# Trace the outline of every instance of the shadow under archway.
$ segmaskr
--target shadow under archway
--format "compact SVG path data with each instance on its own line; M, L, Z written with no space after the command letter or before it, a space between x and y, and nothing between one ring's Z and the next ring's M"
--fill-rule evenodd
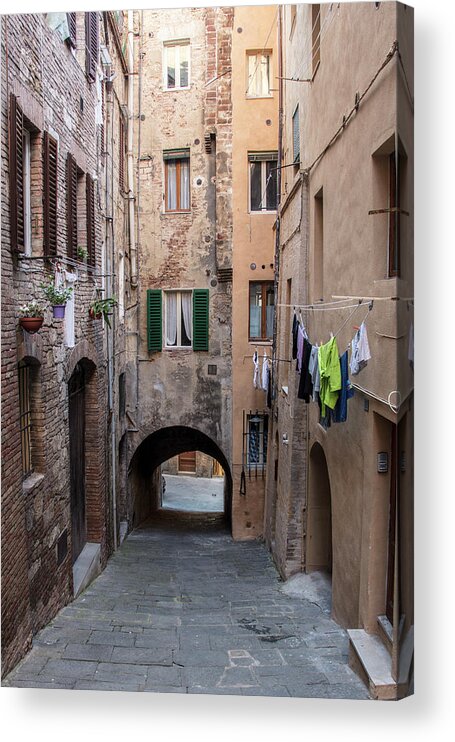
M306 572L323 571L332 574L332 524L331 501L331 491L327 463L324 451L321 445L316 442L313 446L310 453L308 507L308 519L307 532L308 536Z
M162 428L147 436L137 448L131 460L128 473L129 489L133 510L132 527L137 526L157 513L159 507L160 467L164 462L173 457L191 451L199 451L208 455L220 463L225 472L224 497L224 522L227 528L231 529L232 491L232 477L229 464L224 454L217 444L207 435L196 429L183 426L171 426L166 428ZM202 513L198 520L204 520Z

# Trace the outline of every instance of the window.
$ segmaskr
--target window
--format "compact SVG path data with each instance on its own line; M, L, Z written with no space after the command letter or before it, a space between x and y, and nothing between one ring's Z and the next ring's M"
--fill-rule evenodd
M256 51L247 51L247 88L246 95L251 98L262 97L271 97L271 51L263 51L258 52Z
M320 4L312 4L312 74L314 75L320 62L320 43L321 19Z
M164 344L166 348L187 348L192 347L194 351L208 351L209 345L209 289L179 290L164 290L164 328L163 324L163 302L161 289L148 289L147 294L147 322L148 350L152 352L161 351L163 342L163 329L164 331Z
M324 210L323 187L315 194L314 201L314 240L313 263L313 301L323 301L324 277Z
M96 259L95 246L96 248L95 233L95 202L94 179L88 174L86 174L86 181L85 185L86 189L86 227L87 249L87 263L91 266L95 266Z
M44 244L44 253L48 256L55 256L57 253L57 201L58 193L57 189L58 179L57 168L58 170L58 146L57 142L48 132L44 132L43 149L43 198Z
M297 166L300 162L300 138L299 115L299 106L297 105L292 118L292 131L293 153L293 163Z
M388 241L388 269L389 277L399 276L400 272L400 190L401 164L401 156L394 151L389 156L389 208Z
M265 467L267 460L268 428L268 415L260 413L247 415L247 465L249 468L260 467Z
M99 50L99 37L98 14L97 12L89 12L85 14L85 33L86 55L86 75L91 82L95 82L97 73Z
M165 42L164 46L164 86L166 90L182 89L189 88L190 79L189 74L190 48L189 40Z
M69 36L67 37L66 42L71 48L76 48L77 23L76 15L75 11L66 13L67 17L68 29Z
M23 133L23 189L24 229L24 253L29 256L32 254L31 237L31 134L25 127Z
M192 291L165 291L165 347L191 347L192 341Z
M78 246L78 211L77 207L78 203L78 169L75 159L71 153L67 154L67 168L66 172L67 178L67 253L69 258L76 259Z
M22 252L28 255L32 255L31 212L31 203L32 199L31 186L32 148L36 140L36 135L32 130L32 126L28 127L22 110L15 96L10 95L10 142L9 151L11 238L12 246L15 251Z
M250 282L249 289L249 340L267 340L273 338L273 330L275 306L274 297L274 284L270 281L265 282Z
M164 153L165 173L165 211L168 212L190 211L190 170L189 149L168 151Z
M277 152L250 152L248 155L250 178L250 211L274 211L277 207Z
M22 461L22 469L24 478L33 472L32 457L32 424L30 367L22 361L19 365L19 400L20 426Z

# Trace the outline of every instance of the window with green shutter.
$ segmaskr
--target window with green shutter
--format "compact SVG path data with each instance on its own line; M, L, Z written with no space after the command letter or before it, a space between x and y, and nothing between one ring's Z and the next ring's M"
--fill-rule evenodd
M194 289L193 294L193 350L198 351L208 351L209 303L209 289Z
M147 328L148 350L154 352L161 351L162 347L162 291L159 289L149 289L147 292Z

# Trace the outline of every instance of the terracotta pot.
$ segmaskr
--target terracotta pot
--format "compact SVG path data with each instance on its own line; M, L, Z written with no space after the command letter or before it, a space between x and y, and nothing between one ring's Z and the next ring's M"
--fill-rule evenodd
M89 308L89 317L92 319L96 319L98 320L102 318L102 313L100 312L96 314L95 313L93 309L94 308Z
M36 333L41 327L43 323L43 317L21 317L19 320L20 326L29 333L32 334Z

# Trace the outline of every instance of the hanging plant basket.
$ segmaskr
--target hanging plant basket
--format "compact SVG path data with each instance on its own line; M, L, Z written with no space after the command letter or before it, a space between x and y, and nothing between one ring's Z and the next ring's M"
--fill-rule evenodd
M57 319L63 319L65 315L65 304L61 304L63 305L53 305L53 317Z
M90 319L94 320L95 319L97 320L102 319L103 314L102 314L101 310L100 312L95 312L95 311L91 306L89 309L89 315Z
M43 317L20 317L19 322L20 326L29 333L32 334L38 332L42 325L44 320Z

